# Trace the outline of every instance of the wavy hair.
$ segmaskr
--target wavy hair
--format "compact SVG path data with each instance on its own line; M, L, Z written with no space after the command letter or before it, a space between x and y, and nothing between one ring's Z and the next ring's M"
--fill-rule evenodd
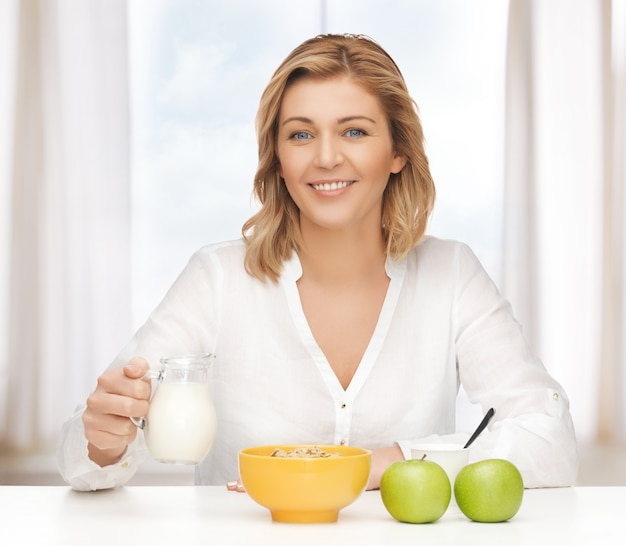
M387 118L395 152L406 159L406 163L399 173L391 174L383 196L381 226L387 255L395 259L401 259L423 238L434 204L435 190L424 148L424 136L416 104L409 93L404 79L394 60L372 39L363 35L345 35L325 34L311 38L295 48L276 70L262 94L256 120L258 147L258 165L254 182L253 194L260 204L260 209L242 226L242 234L246 244L245 267L248 273L263 281L268 278L274 282L279 278L283 262L301 248L301 235L299 223L299 210L289 194L279 174L279 163L276 151L279 113L285 90L294 82L303 78L328 78L347 75L353 81L378 98Z

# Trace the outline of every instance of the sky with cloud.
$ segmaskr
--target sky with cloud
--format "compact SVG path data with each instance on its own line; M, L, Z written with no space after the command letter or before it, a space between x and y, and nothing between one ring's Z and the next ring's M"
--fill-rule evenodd
M430 230L435 235L468 241L497 281L499 270L504 73L507 3L498 0L231 0L129 0L131 61L133 154L133 263L136 324L140 324L155 306L194 250L207 243L239 237L242 224L256 208L250 197L256 164L254 119L261 92L278 63L300 42L321 32L350 32L367 34L377 40L396 60L420 109L438 199Z

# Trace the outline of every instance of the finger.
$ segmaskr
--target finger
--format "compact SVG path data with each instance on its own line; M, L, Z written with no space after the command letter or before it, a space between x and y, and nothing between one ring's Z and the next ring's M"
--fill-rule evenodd
M146 398L139 399L132 396L127 396L105 392L96 391L88 397L85 413L97 415L108 415L128 417L135 417L147 415L150 405Z
M137 432L137 428L128 418L111 415L94 416L86 412L83 417L85 436L89 443L102 450L108 450L124 448L135 439Z
M82 417L83 422L86 432L101 431L122 437L134 436L137 428L128 417L111 414L105 414L99 413L86 409Z
M136 438L136 430L133 434L120 436L104 430L86 430L85 436L88 442L100 450L107 450L122 449L129 445Z
M132 379L127 376L124 370L118 369L114 369L106 372L98 377L96 389L93 394L107 393L120 395L140 400L146 400L150 397L151 387L149 382L138 379Z
M128 361L128 362L123 369L124 373L127 377L135 379L143 377L148 370L149 366L147 360L142 357L135 357Z

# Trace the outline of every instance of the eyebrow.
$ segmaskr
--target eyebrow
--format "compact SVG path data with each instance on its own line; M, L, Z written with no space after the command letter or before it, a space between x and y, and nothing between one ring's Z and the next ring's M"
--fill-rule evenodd
M369 117L361 115L353 115L337 119L338 124L342 124L357 120L365 120L370 122L376 124L375 120ZM288 118L282 122L283 126L288 123L293 121L297 121L302 122L308 124L313 124L313 120L309 118L302 116L294 116L289 118Z

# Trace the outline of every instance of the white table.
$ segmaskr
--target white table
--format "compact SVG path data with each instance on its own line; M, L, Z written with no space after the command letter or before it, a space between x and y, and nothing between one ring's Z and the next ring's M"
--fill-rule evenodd
M626 487L585 487L526 491L521 509L513 519L506 523L486 524L471 522L452 506L439 521L432 524L417 525L395 522L385 510L378 491L364 493L357 501L340 512L338 522L321 524L289 524L272 522L269 512L242 493L228 492L225 487L186 486L131 487L82 494L60 486L0 486L0 545L34 544L39 545L197 545L288 546L359 545L394 546L399 545L426 546L437 545L488 546L601 544L606 545L623 545L626 541Z

